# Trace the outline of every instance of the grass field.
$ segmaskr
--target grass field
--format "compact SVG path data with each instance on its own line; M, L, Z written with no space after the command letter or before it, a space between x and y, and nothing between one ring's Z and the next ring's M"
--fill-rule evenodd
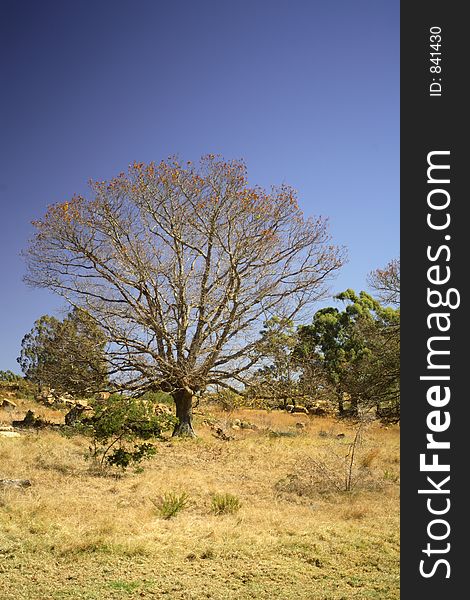
M353 424L284 413L244 410L231 415L258 424L258 430L230 430L232 441L217 439L208 425L201 424L206 415L196 415L197 440L166 440L158 444L158 453L139 474L131 471L119 477L97 473L83 457L88 443L81 437L65 438L55 431L28 432L17 438L0 437L0 478L29 478L33 485L29 488L0 490L0 597L4 600L93 600L154 598L181 600L210 598L216 600L272 599L301 600L398 599L399 591L399 428L384 428L375 422L368 427L355 457L352 492L340 491L345 473L344 459L355 433ZM187 493L188 503L174 518L164 519L158 509L161 496L170 493ZM240 501L240 509L232 514L213 514L212 494L235 494ZM226 416L211 409L213 418L227 428ZM16 416L0 411L0 422L7 423ZM64 415L43 409L43 415L60 420ZM18 414L23 414L29 403L20 403ZM291 437L275 435L269 431L289 433ZM307 425L302 429L295 427L299 421Z

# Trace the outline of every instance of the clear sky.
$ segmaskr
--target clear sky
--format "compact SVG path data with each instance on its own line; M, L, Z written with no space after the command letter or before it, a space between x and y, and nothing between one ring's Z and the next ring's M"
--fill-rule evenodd
M0 369L20 370L16 362L22 337L42 314L56 314L61 304L50 292L30 289L22 282L24 267L20 254L32 232L30 221L43 215L47 206L87 191L87 179L110 179L134 161L157 161L177 153L185 160L196 160L204 153L219 153L228 158L245 158L251 182L266 186L286 182L298 190L301 206L306 214L329 216L334 242L348 247L349 261L333 284L333 293L348 288L365 289L367 272L384 265L399 253L399 0L236 0L181 0L177 3L154 0L0 0L1 121L0 130L0 250L1 262L0 325Z

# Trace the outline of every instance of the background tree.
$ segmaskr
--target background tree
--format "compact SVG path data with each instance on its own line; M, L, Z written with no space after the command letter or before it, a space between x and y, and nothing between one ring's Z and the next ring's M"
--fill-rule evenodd
M3 371L5 370L0 370L0 382L3 382L14 383L22 380L23 378L19 375L9 370Z
M383 303L398 307L400 304L400 259L393 259L382 269L377 269L371 272L368 277L368 284L376 293L377 298Z
M328 278L343 265L343 252L331 243L324 218L305 219L299 209L294 191L286 185L269 191L248 185L245 165L239 161L226 162L209 154L197 167L171 159L158 165L134 163L127 172L108 182L92 182L92 199L76 196L70 201L50 207L43 219L35 222L36 234L26 254L29 267L27 280L30 284L51 289L72 303L85 309L98 321L112 343L108 355L116 383L129 390L143 390L150 386L159 386L173 395L179 422L174 434L193 434L191 408L194 394L211 385L230 387L244 381L244 376L256 362L256 335L265 320L275 313L290 320L324 295Z
M107 387L107 367L105 353L106 337L96 322L86 311L76 308L62 321L46 315L36 321L30 333L26 334L22 341L21 353L18 361L27 380L40 385L47 385L62 393L67 392L79 396L86 396Z
M343 312L332 306L316 311L312 325L299 327L299 345L296 351L303 359L317 367L321 366L329 383L335 390L340 413L344 413L344 403L347 399L350 404L350 412L356 415L359 409L366 409L386 403L397 408L399 404L399 310L389 307L384 307L364 291L357 295L350 289L336 296L337 299L348 303Z
M265 363L254 374L249 383L248 390L249 395L262 400L269 405L277 407L281 405L284 407L298 395L298 371L293 351L297 344L296 329L292 320L274 316L265 322L257 348L261 361Z

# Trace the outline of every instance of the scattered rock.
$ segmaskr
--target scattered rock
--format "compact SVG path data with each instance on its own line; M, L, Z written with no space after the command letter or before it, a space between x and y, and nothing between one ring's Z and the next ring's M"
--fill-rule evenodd
M315 416L325 416L329 413L328 412L325 408L319 407L312 407L308 409L309 414Z
M11 400L5 398L0 401L0 407L5 410L12 411L16 409L17 408L17 404Z
M23 488L30 487L31 485L31 481L27 479L0 479L0 488L6 488L10 487L17 488Z
M46 427L52 424L46 421L45 421L40 418L35 416L34 412L32 410L28 410L24 418L21 420L12 421L13 427L25 428L29 428L33 427L36 428Z
M33 426L36 420L35 414L32 410L28 410L25 416L22 420L16 420L12 421L12 426L15 427L28 427Z
M71 409L65 416L64 421L66 425L71 426L75 425L77 422L81 421L84 413L93 411L92 407L77 404L73 407Z
M21 437L19 432L0 430L0 436L3 437L7 437L12 438Z
M66 394L59 396L56 401L59 405L60 404L67 406L74 407L76 404L75 400L70 395Z
M227 434L221 427L217 427L214 432L213 434L215 438L221 439L225 441L229 441L234 439L234 437Z
M274 438L281 437L295 437L298 435L297 432L289 431L278 431L270 430L269 432L269 436Z
M298 406L294 406L292 410L290 411L292 414L299 413L306 414L310 414L305 406L300 406L300 405Z
M156 404L154 407L154 411L155 415L169 415L173 414L171 409L168 405L162 404Z
M60 393L53 389L54 388L42 387L39 393L36 397L37 401L44 404L49 407L56 406L74 406L76 402L71 394L67 393Z

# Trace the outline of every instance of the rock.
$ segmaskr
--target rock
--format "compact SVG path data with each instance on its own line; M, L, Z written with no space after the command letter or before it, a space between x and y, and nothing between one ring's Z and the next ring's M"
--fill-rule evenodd
M233 424L234 425L239 427L241 426L241 422L240 419L234 419Z
M47 399L47 398L52 396L53 394L52 395L53 390L50 388L46 386L42 386L39 395L40 398Z
M66 406L74 407L76 404L73 398L67 394L65 394L60 396L56 399L57 403L62 404Z
M325 416L329 413L328 412L325 408L319 407L310 407L308 411L310 415L319 416Z
M24 418L21 420L12 421L13 428L14 427L27 428L31 427L38 428L49 426L52 424L35 416L34 411L28 410Z
M155 415L171 415L172 411L170 407L164 404L156 404L154 407L154 411Z
M302 422L297 422L296 424L296 428L299 429L304 429L306 426L306 424Z
M65 416L64 420L66 425L71 426L75 425L76 423L80 421L82 417L84 412L91 412L92 408L87 406L79 405L75 405Z
M34 425L36 418L34 413L32 410L28 410L24 418L21 420L12 421L13 428L14 427L28 427Z
M17 404L11 400L4 398L1 402L0 407L5 410L12 411L16 409L17 408Z
M269 436L274 438L283 437L289 437L289 438L298 436L297 435L297 433L293 431L278 431L270 430L268 433Z
M241 421L239 425L239 428L249 430L257 430L258 428L258 426L256 424L245 421Z
M21 437L20 433L14 431L10 431L0 430L0 436L3 437L14 438Z
M3 431L14 431L13 427L8 425L0 425L0 432Z
M285 408L286 411L288 412L292 412L294 408L295 408L293 404L287 404Z
M292 410L290 412L294 414L296 413L309 414L307 408L299 405L300 406L294 406Z
M339 439L341 439L345 437L345 434L344 433L340 433L335 436Z
M108 400L111 395L111 393L106 391L103 391L96 394L96 398L99 400L104 401Z
M232 430L240 430L240 426L238 425L233 424L231 427Z
M233 436L231 436L225 433L225 431L220 427L219 427L215 429L215 433L213 433L214 437L216 437L225 441L229 441L234 439Z
M31 481L26 479L0 479L0 488L5 488L12 487L23 488L30 487L31 485Z

